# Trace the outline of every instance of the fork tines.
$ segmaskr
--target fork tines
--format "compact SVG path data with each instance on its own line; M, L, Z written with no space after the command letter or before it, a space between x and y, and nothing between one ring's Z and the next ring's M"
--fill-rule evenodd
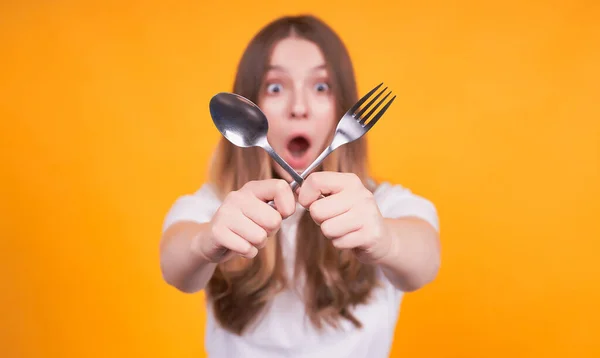
M374 94L383 84L383 82L370 91L357 102L350 110L353 116L361 125L370 127L376 123L387 110L396 97L395 95L384 105L368 123L366 123L373 114L385 101L390 96L391 92L390 90L367 114L363 116L363 115L377 100L387 89L387 86L382 90L363 107L361 109L360 106Z

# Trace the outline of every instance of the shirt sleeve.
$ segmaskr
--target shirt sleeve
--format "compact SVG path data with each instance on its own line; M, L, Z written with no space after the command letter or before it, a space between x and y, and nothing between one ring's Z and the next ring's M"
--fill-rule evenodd
M381 183L374 192L375 199L383 216L386 218L417 217L429 223L439 232L439 220L436 208L432 202L420 196L413 193L408 189L399 185L392 185L388 183Z
M192 221L200 223L204 223L210 221L217 210L220 206L221 202L210 184L204 184L201 188L194 193L181 196L175 201L167 213L163 223L163 233L171 225L179 221Z

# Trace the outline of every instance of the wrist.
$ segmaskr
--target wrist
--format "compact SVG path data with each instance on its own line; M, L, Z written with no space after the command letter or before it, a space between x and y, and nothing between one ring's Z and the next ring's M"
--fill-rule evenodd
M390 225L384 218L383 223L382 237L381 235L380 241L382 244L380 250L381 253L375 263L383 267L397 266L397 263L399 255L399 242L390 227Z
M210 229L210 224L202 224L199 226L199 230L190 237L189 248L191 255L197 260L207 262L211 261L206 254L206 242L211 240L208 237Z

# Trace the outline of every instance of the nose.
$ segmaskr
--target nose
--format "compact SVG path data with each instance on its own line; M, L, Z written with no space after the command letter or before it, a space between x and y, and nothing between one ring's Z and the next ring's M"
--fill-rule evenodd
M291 117L297 119L304 119L308 117L308 106L306 102L306 99L302 91L295 91L292 101L291 112Z

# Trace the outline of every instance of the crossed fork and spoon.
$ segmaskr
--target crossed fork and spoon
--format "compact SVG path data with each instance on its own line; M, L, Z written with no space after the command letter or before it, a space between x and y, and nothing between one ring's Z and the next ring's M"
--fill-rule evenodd
M294 179L290 184L293 192L302 184L305 178L317 167L321 164L323 160L337 148L360 138L370 130L389 108L396 96L384 103L391 94L390 90L368 113L364 113L386 92L387 86L373 97L375 93L384 84L381 83L356 102L343 116L338 123L332 141L315 160L312 164L299 174L282 158L276 153L267 140L268 126L268 121L265 115L256 104L244 97L233 93L223 92L214 95L209 104L210 113L215 125L222 135L233 144L241 148L254 147L261 147ZM274 203L270 200L269 204L274 208ZM372 98L367 104L363 106L368 99ZM383 103L383 107L379 109Z

